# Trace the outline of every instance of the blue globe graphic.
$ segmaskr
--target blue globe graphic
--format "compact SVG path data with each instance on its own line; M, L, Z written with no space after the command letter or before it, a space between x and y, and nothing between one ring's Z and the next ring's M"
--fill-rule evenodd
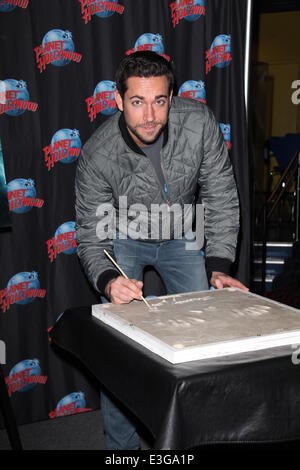
M116 104L114 100L115 100L114 93L116 90L116 83L112 81L107 80L103 80L96 85L93 96L94 96L95 101L97 99L96 97L98 93L111 92L109 101L113 101L114 106L110 106L109 102L109 106L101 111L101 114L106 115L106 116L113 115L117 110Z
M86 402L84 393L80 391L81 392L74 392L66 396L59 401L56 407L57 414L58 413L63 412L64 416L65 415L71 414L74 409L85 408L86 406ZM72 404L73 404L72 409L65 409L66 406Z
M184 17L185 20L190 21L195 21L199 19L202 15L198 14L189 14L189 15ZM192 0L192 6L205 6L205 0ZM177 0L177 7L180 8L187 8L186 6L182 7L183 6L179 6L182 4L181 0Z
M16 8L16 5L14 5L8 4L7 0L0 0L0 12L4 12L4 13L12 11Z
M231 37L232 36L223 34L216 37L211 45L210 52L212 56L213 52L213 49L218 46L225 46L225 53L231 54ZM230 60L229 62L224 60L224 57L223 60L219 62L215 65L217 68L222 68L226 67L230 64Z
M17 91L16 99L18 100L29 101L29 94L27 88L27 84L23 80L7 79L4 82L5 91ZM18 109L16 108L16 104L14 104L14 106L12 110L6 111L5 115L6 114L10 116L18 116L23 114L27 110L23 109Z
M230 142L231 138L231 125L229 124L220 123L220 128L223 135L225 141Z
M182 84L178 92L178 96L179 96L196 99L197 100L205 101L206 99L205 83L201 80L197 81L193 80L188 80Z
M112 10L111 11L106 8L106 4L113 3L118 3L119 0L112 0L103 2L102 0L99 0L95 3L99 4L100 2L103 6L104 3L104 10L97 13L96 12L96 16L101 17L99 18L104 18L104 19L109 17L113 15L115 12L116 11Z
M28 369L30 369L29 374L29 376L40 376L41 374L41 370L40 366L39 361L38 359L27 359L20 362L14 366L11 370L9 374L9 379L12 380L14 375L22 372ZM38 383L31 383L33 384L28 384L22 387L22 388L18 388L17 391L22 393L34 388L37 384ZM17 379L17 384L21 387L22 385L22 378L18 378L20 379Z
M61 129L56 132L53 136L51 142L52 147L56 142L59 142L63 140L71 140L71 143L69 148L80 148L81 150L82 144L79 132L77 129ZM73 163L76 159L77 161L78 156L68 156L58 161L61 163L66 164ZM64 154L67 154L67 151L65 150Z
M23 299L15 302L15 304L20 305L25 305L31 303L35 300L36 297L28 297L28 291L34 289L39 289L40 287L40 283L38 279L38 275L37 272L33 271L34 272L21 272L13 276L9 281L7 285L7 289L8 293L14 295L13 289L10 293L10 291L12 286L14 286L20 284L24 282L28 282L28 288ZM16 289L15 292L18 292L18 289Z
M74 43L72 39L72 33L69 31L65 31L58 29L53 29L48 32L44 37L42 42L42 46L44 49L45 45L45 44L56 41L63 41L63 51L67 51L74 52L75 48ZM52 65L57 66L65 66L67 65L72 61L68 59L64 60L62 58L51 62Z
M60 225L57 229L54 236L56 242L58 237L58 236L66 233L73 232L75 233L75 237L74 238L76 241L76 233L75 226L75 222L71 221L63 223L61 226ZM76 253L77 247L73 247L63 251L62 253L69 255ZM64 243L64 241L61 242Z
M155 52L159 54L164 54L164 48L162 36L159 34L146 33L142 35L141 35L137 40L134 47L135 51L142 50L146 49L146 46L152 45L152 51Z
M25 198L35 198L36 196L35 182L31 179L18 178L11 181L7 184L7 192L10 192L18 190L25 190ZM25 206L23 203L22 207L18 208L12 209L12 212L16 214L23 214L28 212L32 210L33 206ZM18 199L17 197L12 197L11 196L10 201L14 201Z

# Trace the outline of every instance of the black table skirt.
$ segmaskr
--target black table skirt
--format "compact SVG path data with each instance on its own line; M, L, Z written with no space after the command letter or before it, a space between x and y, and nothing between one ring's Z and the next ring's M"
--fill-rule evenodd
M219 358L173 365L95 318L91 314L91 306L68 309L52 329L51 336L55 345L67 351L80 360L85 367L146 426L154 438L156 449L186 449L202 444L232 442L264 442L294 440L300 439L300 365L294 365L292 361L293 348L287 347Z

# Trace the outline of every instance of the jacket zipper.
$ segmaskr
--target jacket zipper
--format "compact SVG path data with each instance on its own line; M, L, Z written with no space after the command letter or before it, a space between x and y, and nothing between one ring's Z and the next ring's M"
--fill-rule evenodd
M165 195L168 206L168 211L170 211L169 194L167 182L167 180L164 168L162 164L162 160L161 158L162 154L160 154L160 164L161 168L164 178L164 195Z
M160 156L160 164L161 168L164 178L164 194L169 207L169 193L168 189L167 180L164 168L162 164L162 158L161 160L162 153L161 151Z

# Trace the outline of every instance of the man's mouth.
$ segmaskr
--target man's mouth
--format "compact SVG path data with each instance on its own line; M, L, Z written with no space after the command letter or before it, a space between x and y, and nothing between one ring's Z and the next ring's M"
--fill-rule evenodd
M147 125L141 126L144 130L149 131L150 131L154 130L157 126L157 124L150 124L152 125Z

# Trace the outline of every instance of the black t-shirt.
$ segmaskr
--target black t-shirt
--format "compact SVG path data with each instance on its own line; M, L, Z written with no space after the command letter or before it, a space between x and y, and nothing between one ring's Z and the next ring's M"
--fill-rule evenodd
M150 159L157 175L159 181L162 187L166 194L166 190L165 181L161 165L160 156L160 152L163 145L163 133L161 133L159 137L153 144L142 147L141 149L146 156Z

